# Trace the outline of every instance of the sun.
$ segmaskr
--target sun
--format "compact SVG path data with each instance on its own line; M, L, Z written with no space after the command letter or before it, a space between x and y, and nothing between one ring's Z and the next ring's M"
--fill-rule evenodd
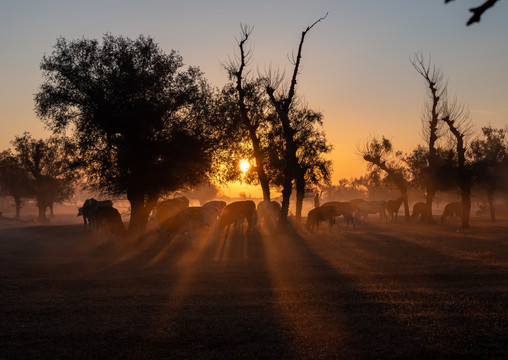
M249 161L244 159L240 161L240 168L243 173L245 173L249 170L250 166L249 162L247 162Z

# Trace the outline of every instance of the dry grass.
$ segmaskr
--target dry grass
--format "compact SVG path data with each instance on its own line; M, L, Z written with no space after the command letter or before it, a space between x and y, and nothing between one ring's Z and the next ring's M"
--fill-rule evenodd
M474 220L472 229L463 232L457 225L380 224L376 221L364 224L356 230L302 235L260 232L246 239L239 234L211 245L202 239L189 246L163 240L151 233L144 239L96 248L89 234L83 234L81 225L30 226L0 225L0 277L2 320L0 324L0 359L62 359L119 358L137 359L216 358L338 358L355 359L386 358L471 358L502 359L508 357L508 222L493 226L482 220Z

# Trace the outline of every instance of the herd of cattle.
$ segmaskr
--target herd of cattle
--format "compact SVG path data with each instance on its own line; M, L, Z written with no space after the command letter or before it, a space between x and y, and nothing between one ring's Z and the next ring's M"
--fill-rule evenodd
M244 223L247 222L247 232L251 233L257 226L259 222L270 228L274 228L278 224L281 207L277 201L261 201L256 205L252 200L238 201L227 204L223 201L210 201L200 206L189 206L189 200L185 197L177 197L159 202L155 210L155 216L158 226L159 232L169 238L177 235L182 239L188 238L193 240L195 231L206 229L212 231L212 238L217 238L226 230L225 237L227 237L231 226L236 230L243 231ZM338 228L337 218L342 215L348 229L350 224L355 228L357 222L371 214L378 214L382 222L396 221L403 200L400 198L395 200L383 201L366 201L362 199L356 199L346 202L333 201L325 203L309 211L305 226L310 233L318 230L320 223L328 222L330 232L335 224ZM98 201L92 198L85 201L82 207L78 208L78 216L83 216L85 231L88 227L94 229L100 242L105 242L110 236L122 236L126 230L119 211L114 207L111 200ZM448 217L453 218L460 217L462 212L461 203L457 202L447 204L441 217L441 222L445 222ZM412 216L422 218L425 213L425 203L418 202L413 205Z

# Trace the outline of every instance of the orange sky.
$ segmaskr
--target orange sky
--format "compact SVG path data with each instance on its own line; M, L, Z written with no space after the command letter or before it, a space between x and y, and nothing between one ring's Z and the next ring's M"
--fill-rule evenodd
M69 40L83 37L100 38L105 32L134 38L142 34L152 36L167 53L173 48L180 52L186 64L199 66L213 85L221 87L228 81L222 65L235 51L240 22L254 26L250 44L254 55L251 67L253 74L262 73L270 67L283 69L289 76L291 69L288 58L298 45L301 31L329 11L328 17L309 32L304 45L302 68L297 90L310 107L323 113L328 140L333 144L334 182L341 178L357 177L365 174L365 165L355 154L355 147L371 135L383 135L391 139L395 148L408 151L420 143L420 116L425 97L425 85L408 60L418 50L431 55L434 63L440 67L449 81L449 94L467 105L477 129L489 124L495 127L505 127L508 123L508 72L505 67L508 62L508 1L501 1L483 16L481 23L466 27L468 8L478 3L474 1L453 2L445 6L442 1L402 0L382 2L378 0L336 1L211 1L200 0L163 2L152 0L141 2L121 0L76 2L26 0L17 2L3 2L0 6L0 119L0 149L6 149L13 137L29 130L35 136L48 136L34 113L33 97L42 81L39 65L43 55L50 52L58 37L63 36Z

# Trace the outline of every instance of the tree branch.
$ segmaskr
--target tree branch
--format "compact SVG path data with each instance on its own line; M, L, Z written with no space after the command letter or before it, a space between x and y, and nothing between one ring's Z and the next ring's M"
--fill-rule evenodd
M473 13L473 14L466 24L468 26L476 22L480 22L481 18L481 16L486 10L495 5L495 3L499 0L486 0L481 6L474 8L469 9L469 11ZM449 2L454 0L445 0L445 4Z

